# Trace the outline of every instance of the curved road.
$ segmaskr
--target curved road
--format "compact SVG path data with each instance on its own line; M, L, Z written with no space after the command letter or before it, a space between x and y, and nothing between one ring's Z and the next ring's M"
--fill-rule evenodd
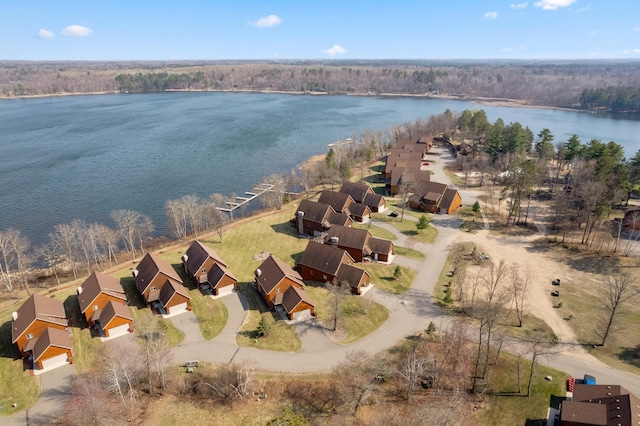
M432 225L438 229L438 238L434 244L413 243L413 248L425 254L425 260L418 260L396 257L395 262L415 269L417 274L411 288L404 295L391 295L373 288L366 296L387 307L390 313L389 319L377 330L356 342L346 346L335 343L327 335L328 331L317 325L313 319L294 324L302 343L301 349L295 353L270 351L237 346L236 335L245 320L246 305L237 293L221 298L229 313L227 324L219 335L209 341L202 338L197 321L192 311L170 319L174 325L185 333L185 339L171 352L176 363L197 359L202 362L223 363L252 363L256 368L269 371L304 373L328 371L345 360L349 353L361 351L374 354L389 348L407 336L426 329L431 320L440 329L450 326L452 318L441 312L431 301L431 296L440 272L445 264L449 246L464 235L459 229L461 219L448 216L434 215ZM541 357L541 362L580 378L586 373L596 376L600 383L622 385L636 395L640 396L640 377L604 365L578 346L571 344L561 344L559 354ZM31 409L2 420L3 424L12 425L37 424L48 421L59 412L67 398L75 371L71 365L42 375L42 396ZM451 184L442 167L446 161L453 161L446 151L442 151L439 159L431 162L434 174L432 180ZM375 221L375 225L391 231L398 237L397 244L405 247L406 237L389 224ZM477 192L459 190L466 205L475 203ZM550 324L557 323L556 318L542 318ZM412 216L405 215L405 220L415 220Z

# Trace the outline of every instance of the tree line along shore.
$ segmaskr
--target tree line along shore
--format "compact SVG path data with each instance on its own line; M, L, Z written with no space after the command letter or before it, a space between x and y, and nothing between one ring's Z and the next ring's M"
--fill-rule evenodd
M0 66L0 97L5 98L78 94L131 93L196 90L203 91L243 91L306 94L340 94L408 96L442 96L481 102L499 102L517 105L575 109L599 112L636 113L640 111L638 91L640 87L640 63L629 61L541 61L497 62L447 61L290 61L274 62L242 61L118 62L45 62L1 61Z

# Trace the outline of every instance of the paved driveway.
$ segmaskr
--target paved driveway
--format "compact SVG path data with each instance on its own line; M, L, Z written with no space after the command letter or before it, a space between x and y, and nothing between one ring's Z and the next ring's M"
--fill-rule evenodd
M10 426L35 425L46 424L54 420L59 416L70 396L72 384L76 374L74 365L65 365L51 371L42 373L39 377L41 384L41 393L40 397L33 407L28 410L18 413L13 416L1 419L0 422L3 426Z

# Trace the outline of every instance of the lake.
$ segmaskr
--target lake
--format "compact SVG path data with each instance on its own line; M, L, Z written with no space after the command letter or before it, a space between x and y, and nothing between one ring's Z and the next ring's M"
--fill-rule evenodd
M0 229L17 228L35 244L43 243L55 225L78 218L113 226L109 214L114 209L140 210L152 218L159 234L168 234L164 209L164 201L190 194L205 197L213 193L242 194L267 175L292 169L313 155L325 153L327 144L370 130L386 129L398 124L450 110L460 112L466 109L484 109L491 123L501 117L506 123L518 121L537 134L543 128L549 128L559 142L576 133L584 143L591 139L612 140L622 145L627 156L632 156L640 147L640 121L585 113L542 109L484 106L456 100L404 97L315 96L249 93L175 92L151 94L124 94L0 100Z

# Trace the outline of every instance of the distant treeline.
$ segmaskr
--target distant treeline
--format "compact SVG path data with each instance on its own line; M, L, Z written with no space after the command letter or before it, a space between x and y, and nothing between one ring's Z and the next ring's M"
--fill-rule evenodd
M635 113L640 112L640 88L628 87L607 87L591 90L585 89L580 97L581 108L589 110L603 110L618 113Z
M616 112L637 110L632 101L640 87L640 62L624 61L568 61L560 62L538 61L362 61L185 61L163 62L34 62L0 61L0 97L127 91L132 92L151 92L171 90L232 90L298 92L323 92L333 94L377 95L382 94L415 95L447 95L464 99L495 100L517 100L529 105L583 109L609 109Z

